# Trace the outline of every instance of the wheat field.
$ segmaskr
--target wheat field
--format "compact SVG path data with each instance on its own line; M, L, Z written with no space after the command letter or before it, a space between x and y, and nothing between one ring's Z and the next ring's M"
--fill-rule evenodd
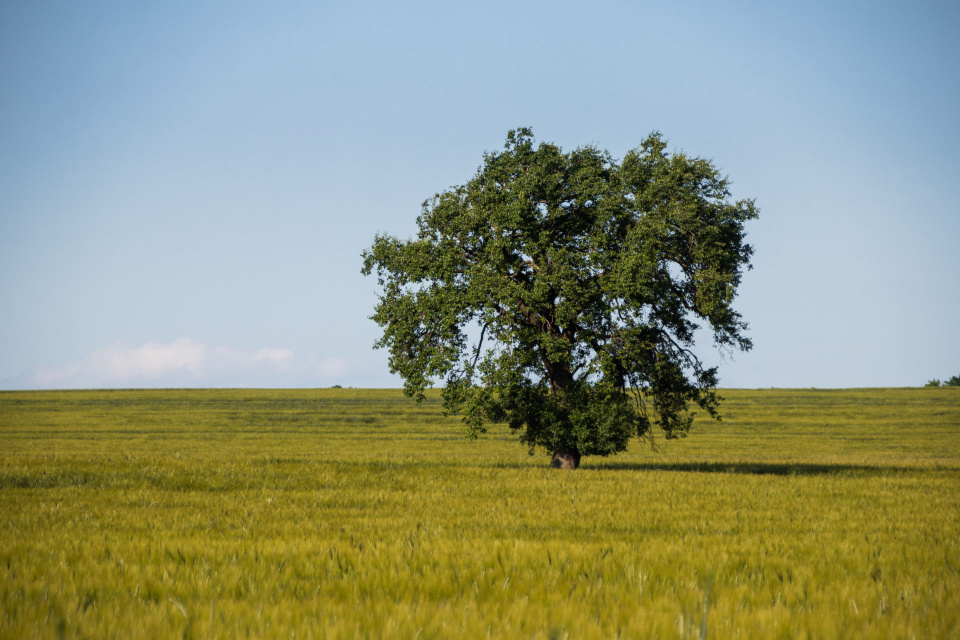
M444 416L435 393L419 406L392 390L156 390L0 392L0 638L947 638L960 636L960 389L724 390L723 422L697 422L689 439L634 443L629 452L607 459L588 457L575 473L551 470L542 451L531 456L505 427L494 427L478 440L467 440L458 419Z

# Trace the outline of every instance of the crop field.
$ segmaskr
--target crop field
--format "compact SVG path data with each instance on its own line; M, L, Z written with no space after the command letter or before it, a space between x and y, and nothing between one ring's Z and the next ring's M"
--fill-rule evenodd
M552 470L543 451L530 455L503 426L468 441L457 418L444 417L436 394L419 406L393 390L156 390L0 392L0 638L795 638L960 638L960 388L909 389L724 391L723 422L698 421L689 439L634 443L628 452L612 458L587 458L578 472Z

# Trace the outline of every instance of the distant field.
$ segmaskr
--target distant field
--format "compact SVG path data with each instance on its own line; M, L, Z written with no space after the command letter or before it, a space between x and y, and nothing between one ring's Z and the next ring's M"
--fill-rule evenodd
M960 638L960 388L908 389L724 391L723 423L698 422L687 440L635 443L629 452L609 459L587 458L576 473L551 470L542 451L530 457L505 428L496 427L476 441L465 440L459 420L443 417L435 394L419 407L393 390L157 390L0 393L0 638L42 637L525 638Z

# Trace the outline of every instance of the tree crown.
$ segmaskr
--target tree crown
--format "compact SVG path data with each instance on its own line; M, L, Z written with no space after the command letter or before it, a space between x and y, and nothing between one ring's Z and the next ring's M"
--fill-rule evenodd
M729 183L708 160L668 152L665 140L655 132L620 162L591 145L566 153L553 144L535 144L530 129L510 131L503 151L485 154L483 164L471 180L424 201L415 239L403 240L380 234L364 255L364 274L376 273L383 291L372 317L385 331L375 346L388 349L390 370L403 376L405 393L420 399L425 388L442 379L446 407L463 415L470 434L476 435L487 421L507 421L527 445L601 456L624 450L631 435L647 436L654 423L670 438L687 433L692 420L686 408L692 402L717 418L717 368L706 368L693 351L695 330L708 326L718 348L746 350L751 347L743 320L731 306L753 250L745 241L744 223L758 215L753 200L730 201Z

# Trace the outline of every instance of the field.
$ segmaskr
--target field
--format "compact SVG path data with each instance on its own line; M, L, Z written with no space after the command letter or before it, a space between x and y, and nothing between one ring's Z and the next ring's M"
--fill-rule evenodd
M578 472L552 471L543 452L530 456L503 427L468 441L457 419L443 417L435 395L419 407L393 390L155 390L0 393L0 637L179 638L960 638L960 388L724 391L723 423L698 422L687 440L634 444L628 453L607 459L587 458Z

